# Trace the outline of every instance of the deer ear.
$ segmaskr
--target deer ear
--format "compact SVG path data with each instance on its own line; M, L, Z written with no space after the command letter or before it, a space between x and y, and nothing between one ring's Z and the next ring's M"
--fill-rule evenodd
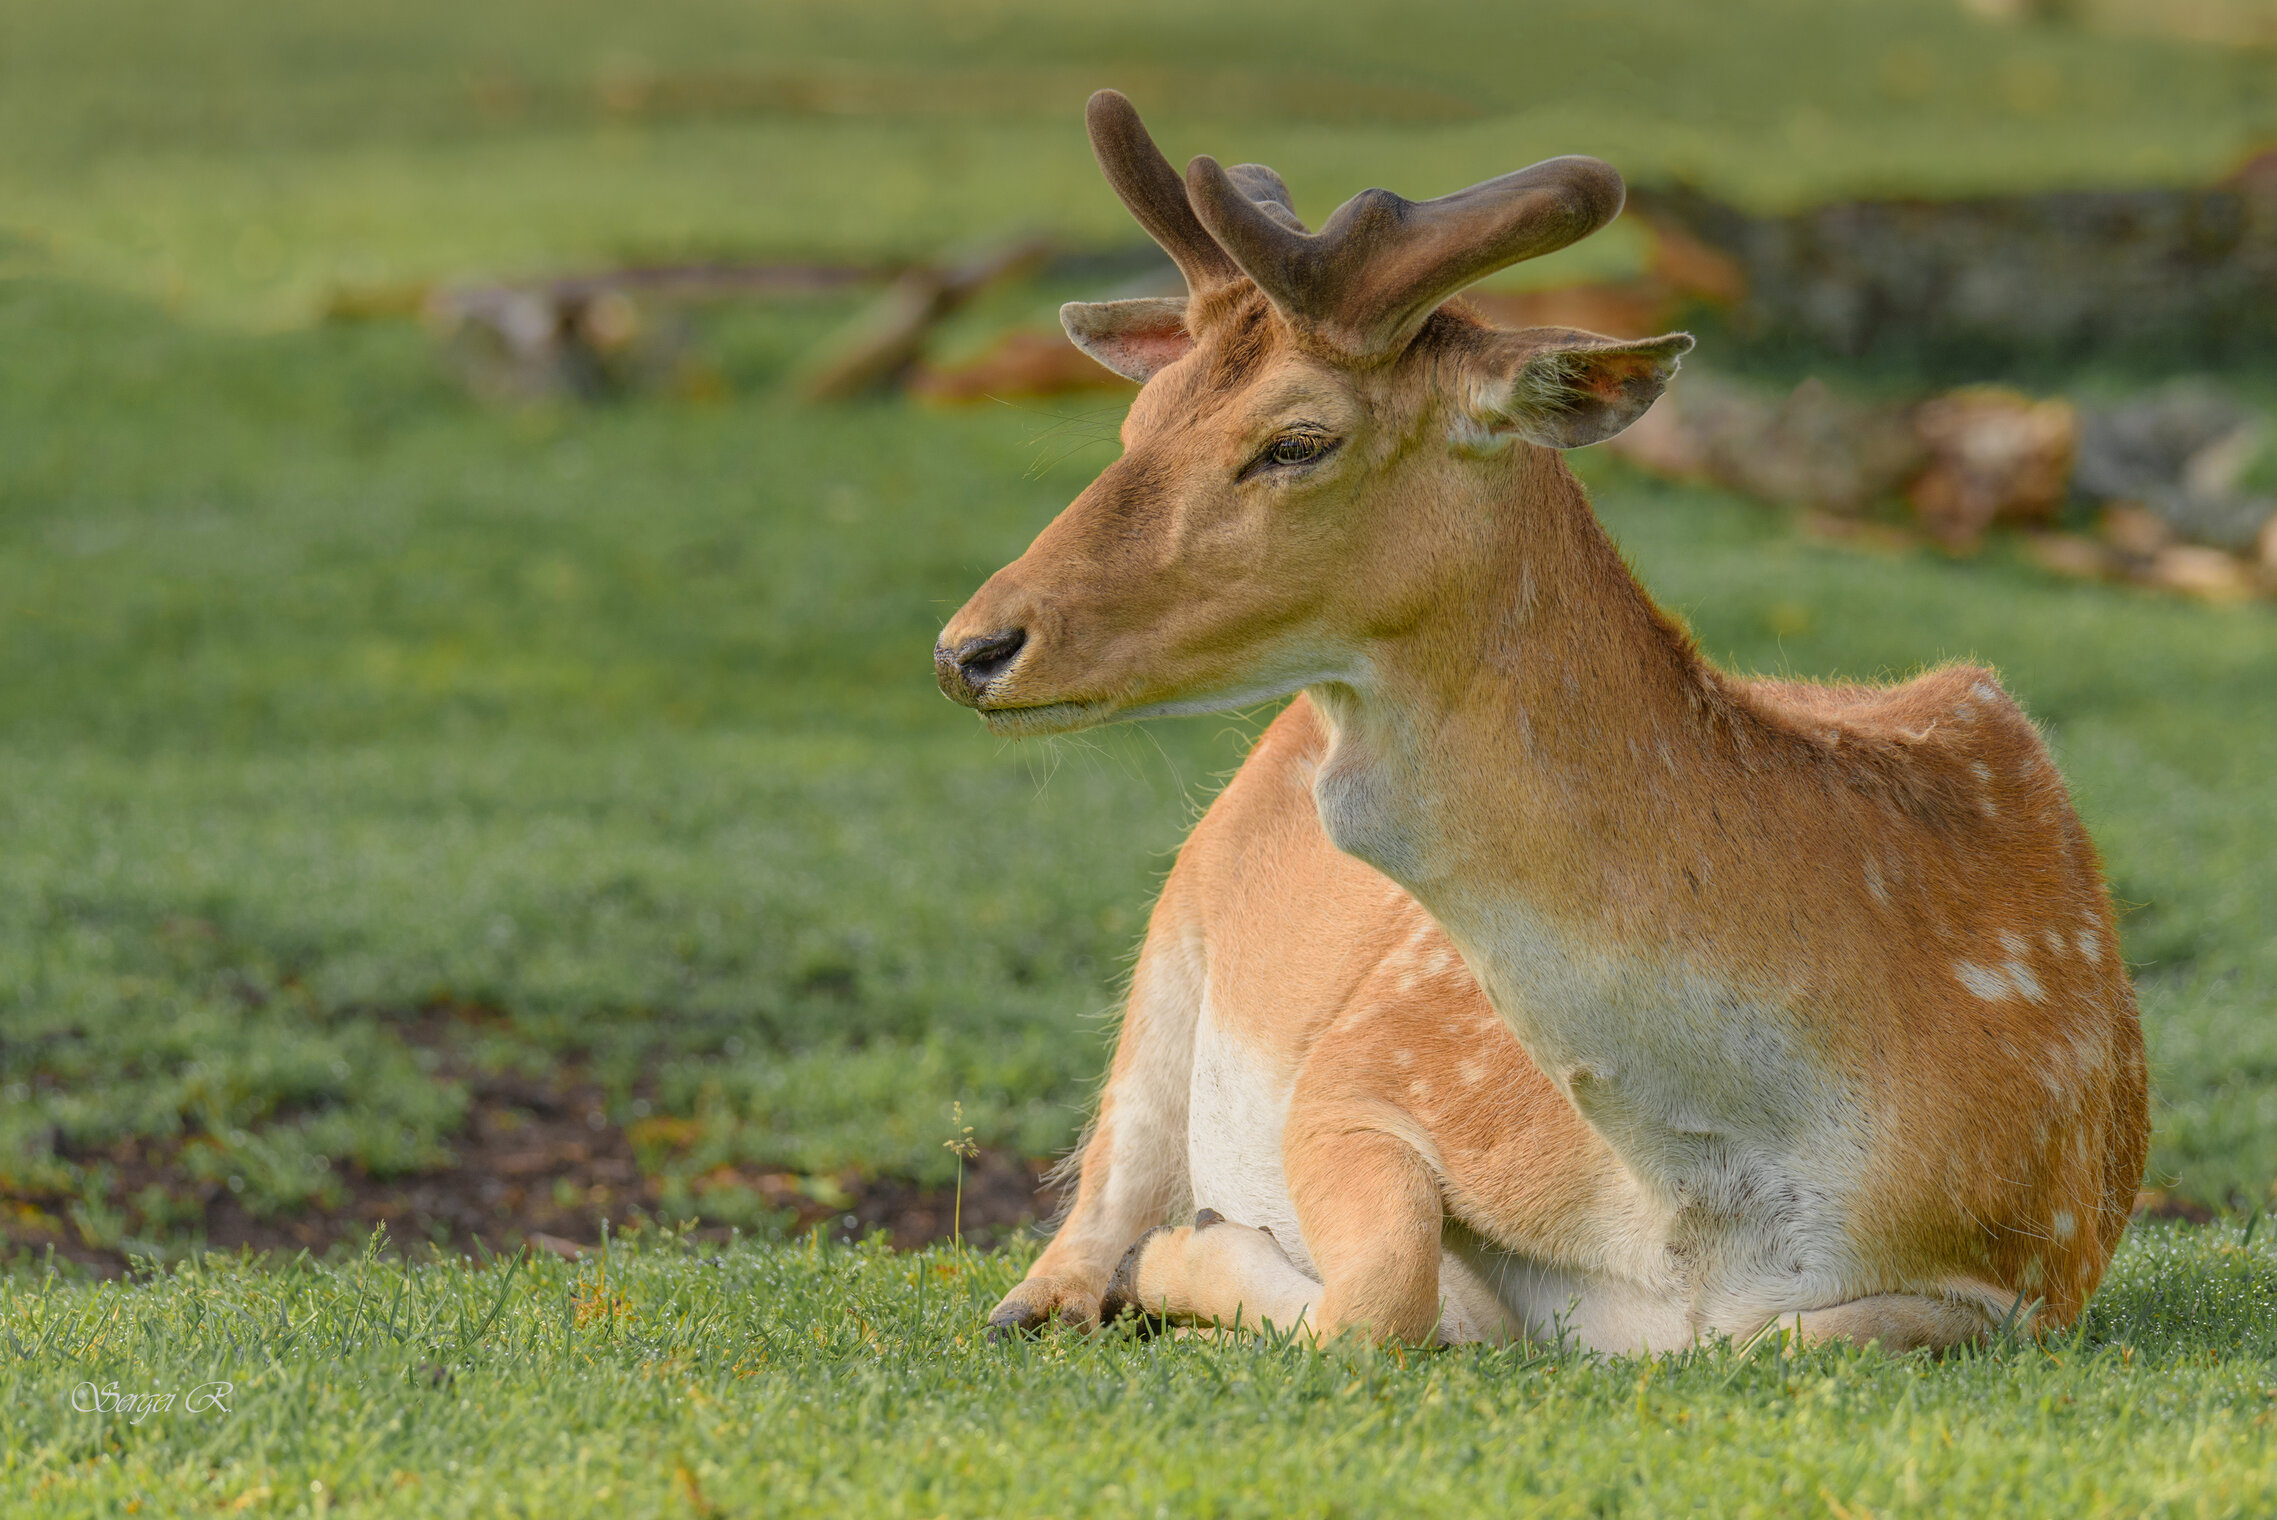
M1623 431L1659 397L1679 367L1680 357L1695 345L1686 332L1632 342L1569 329L1536 328L1495 335L1501 340L1485 355L1473 421L1498 444L1515 435L1549 448L1568 449L1601 442Z
M1077 348L1116 373L1141 383L1186 354L1195 345L1185 326L1187 302L1185 297L1149 297L1097 303L1068 303L1061 308L1060 318L1067 335Z

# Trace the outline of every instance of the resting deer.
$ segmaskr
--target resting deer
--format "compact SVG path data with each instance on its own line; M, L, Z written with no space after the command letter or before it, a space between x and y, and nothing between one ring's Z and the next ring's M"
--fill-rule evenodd
M2033 727L1985 669L1955 664L1889 687L1744 680L1718 672L1634 581L1557 452L1614 435L1660 394L1692 340L1487 328L1448 297L1491 270L1572 242L1616 216L1625 192L1603 163L1564 157L1420 205L1370 189L1308 234L1272 171L1196 158L1180 179L1120 95L1102 91L1088 118L1106 178L1185 274L1187 298L1069 305L1062 320L1077 345L1143 385L1123 428L1124 454L949 621L935 654L940 686L1005 736L1247 706L1296 693L1186 843L1153 912L1069 1217L989 1322L1000 1330L1120 1314L1421 1341L1560 1334L1606 1350L1665 1349L1773 1326L1898 1349L1966 1342L2021 1315L2057 1327L2080 1312L2126 1224L2146 1154L2146 1080L2139 1026L2096 854Z

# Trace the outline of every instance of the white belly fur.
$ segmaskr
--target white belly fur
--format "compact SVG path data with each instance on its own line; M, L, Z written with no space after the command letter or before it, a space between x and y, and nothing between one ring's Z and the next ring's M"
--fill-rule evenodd
M1738 1230L1689 1242L1704 1257L1689 1283L1669 1277L1671 1234L1683 1234L1684 1204L1646 1193L1622 1219L1605 1221L1626 1248L1610 1251L1627 1269L1616 1274L1578 1273L1487 1241L1450 1220L1442 1256L1443 1329L1450 1339L1564 1338L1592 1349L1615 1353L1682 1348L1705 1329L1744 1334L1769 1315L1838 1301L1826 1257L1833 1254L1790 1214L1770 1221L1741 1217ZM1192 1202L1241 1224L1270 1230L1298 1268L1318 1280L1290 1198L1281 1146L1296 1072L1284 1072L1221 1023L1206 988L1196 1026L1187 1133ZM1762 1186L1762 1153L1695 1119L1680 1127L1677 1146L1660 1145L1694 1164L1677 1170L1683 1191L1721 1192L1709 1182L1741 1155L1742 1196ZM1583 1099L1611 1097L1615 1108L1631 1094L1610 1082Z
M1446 1232L1442 1256L1442 1333L1447 1340L1494 1339L1518 1336L1545 1343L1562 1342L1608 1353L1678 1350L1694 1343L1695 1331L1683 1302L1638 1284L1575 1273L1497 1246L1452 1223Z

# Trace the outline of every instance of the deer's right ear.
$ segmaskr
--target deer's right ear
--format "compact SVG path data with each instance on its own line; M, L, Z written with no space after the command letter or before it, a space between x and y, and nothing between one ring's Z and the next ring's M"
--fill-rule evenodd
M1061 308L1060 317L1066 333L1075 346L1111 370L1141 384L1191 350L1194 342L1185 325L1187 302L1184 297L1151 297L1096 303L1070 302Z

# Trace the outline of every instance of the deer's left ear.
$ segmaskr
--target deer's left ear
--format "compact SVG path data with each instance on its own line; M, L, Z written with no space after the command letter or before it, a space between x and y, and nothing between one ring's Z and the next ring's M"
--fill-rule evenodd
M1195 345L1184 324L1187 304L1185 297L1148 297L1096 303L1073 302L1062 306L1060 314L1063 328L1075 346L1114 372L1143 384L1157 372L1184 356Z
M1473 420L1485 442L1502 443L1512 434L1549 448L1570 449L1603 441L1625 429L1659 397L1679 367L1680 357L1695 345L1690 334L1678 333L1631 342L1569 329L1539 328L1496 334L1497 343L1475 361Z

